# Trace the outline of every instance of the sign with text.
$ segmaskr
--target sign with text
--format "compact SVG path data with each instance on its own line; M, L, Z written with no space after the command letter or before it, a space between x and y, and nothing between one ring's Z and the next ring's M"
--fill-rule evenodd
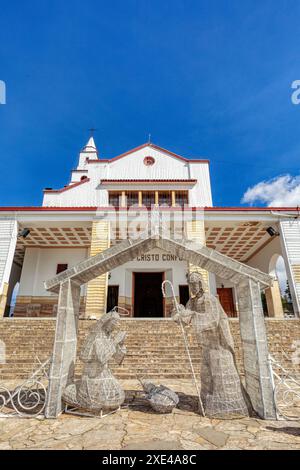
M161 261L165 262L166 261L183 261L183 259L178 257L175 255L168 253L145 253L135 259L138 261L149 262L153 261L157 262Z

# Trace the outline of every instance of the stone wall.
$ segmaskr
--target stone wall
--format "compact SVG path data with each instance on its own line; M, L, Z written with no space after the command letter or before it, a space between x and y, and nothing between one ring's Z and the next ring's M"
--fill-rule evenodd
M295 375L300 376L300 319L275 319L267 318L265 322L267 329L267 334L269 349L269 353L286 369ZM239 319L230 319L230 325L234 340L236 353L236 357L239 370L243 373L243 368L242 349L239 328ZM299 364L297 365L292 363L291 357L296 357L297 353L296 348L298 347L298 354ZM297 347L296 341L299 342Z
M14 310L14 318L47 318L56 317L57 312L58 298L57 294L52 296L18 296ZM129 312L129 316L133 317L132 297L118 296L118 306L125 309ZM165 317L170 317L173 306L173 300L170 296L164 299L164 313ZM80 302L80 318L86 318L88 314L86 311L86 297L82 295ZM94 310L90 310L89 314L95 318L98 312ZM179 303L179 297L176 297L176 298Z
M122 320L121 328L127 330L128 335L127 342L128 353L122 366L113 365L116 375L121 378L136 378L136 374L156 378L190 378L190 372L179 327L170 320ZM26 378L33 369L36 356L42 361L47 359L51 354L54 339L55 319L21 318L11 319L5 318L0 320L0 340L4 342L6 349L6 363L2 364L0 359L0 379ZM287 320L267 319L266 321L270 353L288 370L295 374L300 374L300 365L293 365L289 359L293 354L295 358L296 341L300 341L300 320ZM238 367L243 375L241 343L239 331L239 323L237 319L231 319L230 324L236 347L236 355ZM88 330L94 322L90 320L79 320L79 347ZM193 359L196 365L199 357L199 351L193 334L189 330L189 339ZM300 345L298 345L299 350L298 359L300 355ZM80 363L76 370L80 371ZM200 368L196 367L198 374Z
M57 312L58 296L54 295L55 296L18 296L16 300L16 304L14 310L14 317L18 318L23 317L37 318L35 317L43 318L56 317ZM82 295L80 302L80 315L84 316L86 299Z

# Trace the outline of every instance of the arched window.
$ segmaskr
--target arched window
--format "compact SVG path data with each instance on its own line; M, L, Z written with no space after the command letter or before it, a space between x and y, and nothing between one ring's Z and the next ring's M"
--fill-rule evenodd
M288 316L293 315L293 306L292 301L285 264L284 258L280 254L274 253L270 260L269 267L269 274L273 276L277 279L280 291L283 309L285 315Z
M21 283L17 282L14 287L11 298L9 312L9 317L13 317L15 305L16 305L16 300L18 293L20 285L20 284Z
M269 267L269 274L274 277L278 280L281 292L283 293L286 287L287 279L285 264L284 260L282 256L276 253L273 255L270 260Z
M87 179L87 177L88 176L84 175L82 177L81 175L80 181L83 181Z

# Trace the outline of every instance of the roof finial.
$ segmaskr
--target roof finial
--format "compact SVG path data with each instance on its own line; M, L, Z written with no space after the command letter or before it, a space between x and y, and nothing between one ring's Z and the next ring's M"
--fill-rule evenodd
M151 135L149 132L148 137L148 144L151 144Z

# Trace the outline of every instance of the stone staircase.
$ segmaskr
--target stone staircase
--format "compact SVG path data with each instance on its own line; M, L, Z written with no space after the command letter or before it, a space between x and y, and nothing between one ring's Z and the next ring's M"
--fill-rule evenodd
M128 320L123 321L127 333L126 346L128 352L121 366L113 365L113 369L117 377L122 378L137 378L135 377L156 378L160 377L169 378L187 378L191 376L191 372L180 327L171 320ZM195 368L197 374L200 369L195 366L199 363L199 350L194 337L189 331L188 336L190 348L190 352Z
M121 366L112 363L112 368L117 378L135 379L137 377L158 378L191 378L191 373L180 328L171 319L121 319L121 329L127 331L126 347L128 352ZM37 365L36 356L43 362L50 357L52 351L55 329L55 319L19 318L11 319L5 318L0 320L0 380L21 379L27 378ZM266 322L268 335L269 349L272 355L288 370L296 374L300 369L299 365L291 367L291 361L285 357L291 357L299 345L300 333L300 320L276 320L268 319ZM241 341L239 331L239 321L230 319L230 327L234 338L237 364L241 374L243 374ZM199 376L199 350L191 330L187 330L190 350L196 373ZM89 329L96 322L91 320L79 320L78 351ZM6 362L1 364L3 344L6 348ZM76 372L80 374L81 363L77 360ZM286 356L281 355L282 350L286 352Z
M188 360L185 350L180 328L171 320L134 320L121 320L121 329L127 332L126 344L128 352L122 364L118 365L112 362L111 366L117 378L129 379L138 377L157 378L161 377L172 378L189 378L191 374ZM6 344L6 363L0 365L0 379L27 378L36 367L36 357L43 362L51 355L55 330L55 319L26 319L3 319L0 323L0 339ZM82 320L79 322L78 351L90 327L95 323L91 320ZM192 359L195 364L199 364L199 351L193 336L189 331L188 335ZM77 361L75 373L79 374L82 366L81 361ZM197 374L200 368L195 367Z

